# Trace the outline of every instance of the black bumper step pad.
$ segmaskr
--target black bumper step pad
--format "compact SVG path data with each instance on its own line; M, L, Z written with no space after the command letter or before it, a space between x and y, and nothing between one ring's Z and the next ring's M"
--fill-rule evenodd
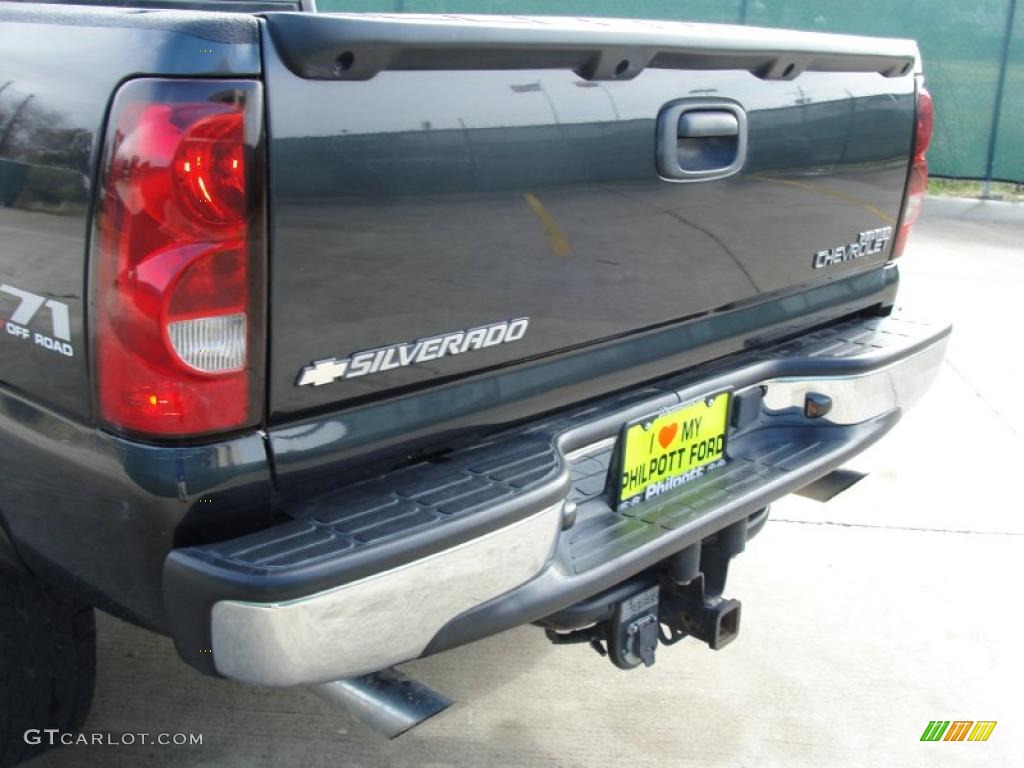
M945 326L892 317L853 320L711 363L642 389L608 397L540 421L489 442L293 504L282 510L290 520L239 539L177 551L212 568L220 577L237 575L236 586L251 585L253 575L288 585L284 595L321 585L337 585L458 544L565 500L578 505L577 523L563 535L558 554L578 574L663 536L761 486L776 486L791 471L832 452L848 438L847 429L807 423L778 427L770 421L728 436L729 464L682 487L620 513L611 508L605 489L614 460L613 439L625 422L686 401L703 386L706 392L726 384L738 388L783 375L815 376L866 372L927 346L949 331Z
M237 566L270 571L314 564L318 561L341 556L372 545L381 545L423 530L445 525L484 507L530 492L556 473L559 465L551 440L516 438L467 451L449 460L418 464L388 475L323 495L288 512L297 519L244 537L204 548L212 558Z

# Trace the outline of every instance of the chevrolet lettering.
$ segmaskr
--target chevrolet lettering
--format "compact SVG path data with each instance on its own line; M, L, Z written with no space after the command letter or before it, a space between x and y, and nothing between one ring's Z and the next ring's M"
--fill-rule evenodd
M891 226L884 227L860 232L855 241L848 244L836 246L830 249L819 251L814 255L813 268L817 269L872 255L881 253L891 238L893 230Z

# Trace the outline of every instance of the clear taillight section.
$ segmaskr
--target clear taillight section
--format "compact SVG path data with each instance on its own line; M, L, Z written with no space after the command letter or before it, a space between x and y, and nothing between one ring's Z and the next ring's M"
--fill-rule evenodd
M102 421L114 428L156 436L196 436L257 424L260 418L264 263L260 84L236 81L183 81L142 79L128 82L116 94L107 132L93 252L92 323L97 408Z
M206 373L221 373L243 370L245 365L247 345L247 316L241 313L180 321L173 321L168 324L168 332L174 351L183 362L198 371Z
M927 189L928 169L926 154L932 135L934 118L932 97L922 85L918 92L912 160L908 178L907 188L902 217L892 252L893 258L903 255L911 229L921 214Z

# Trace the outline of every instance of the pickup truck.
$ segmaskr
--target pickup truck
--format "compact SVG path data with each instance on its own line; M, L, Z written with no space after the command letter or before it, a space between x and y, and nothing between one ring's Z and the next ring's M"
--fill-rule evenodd
M392 736L444 707L448 700L392 668L520 625L533 623L555 643L587 643L623 670L654 663L656 650L688 636L718 650L738 635L741 603L724 595L728 563L765 524L771 502L823 478L887 433L937 374L950 328L895 308L900 260L924 197L932 111L915 42L715 25L549 17L335 14L277 0L139 2L125 7L0 2L0 681L0 763L9 766L47 746L22 737L26 729L81 729L95 681L95 608L172 638L182 660L203 673L265 687L307 686Z

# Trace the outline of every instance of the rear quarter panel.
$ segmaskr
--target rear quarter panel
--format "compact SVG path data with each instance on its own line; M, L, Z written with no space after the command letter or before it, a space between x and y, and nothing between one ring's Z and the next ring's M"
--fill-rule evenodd
M57 351L39 343L35 334L56 338L50 309L44 305L23 326L29 333L12 332L7 323L22 302L17 294L0 291L0 386L31 394L33 400L83 420L91 417L86 318L86 259L91 200L105 116L112 95L122 81L136 76L254 76L261 72L256 18L242 15L131 10L3 3L0 7L0 200L0 283L65 306L70 327L66 346Z
M87 257L93 184L106 112L113 93L125 79L147 76L254 77L261 73L256 19L245 15L129 10L1 3L0 18L0 283L67 306L70 356L35 344L35 333L54 335L50 312L44 307L25 323L28 339L7 332L7 321L22 303L17 296L0 292L0 522L31 569L105 609L159 630L164 628L160 570L170 548L210 536L227 536L249 526L265 525L269 516L270 476L262 438L257 433L196 447L146 446L107 434L92 426L88 354L87 301Z

